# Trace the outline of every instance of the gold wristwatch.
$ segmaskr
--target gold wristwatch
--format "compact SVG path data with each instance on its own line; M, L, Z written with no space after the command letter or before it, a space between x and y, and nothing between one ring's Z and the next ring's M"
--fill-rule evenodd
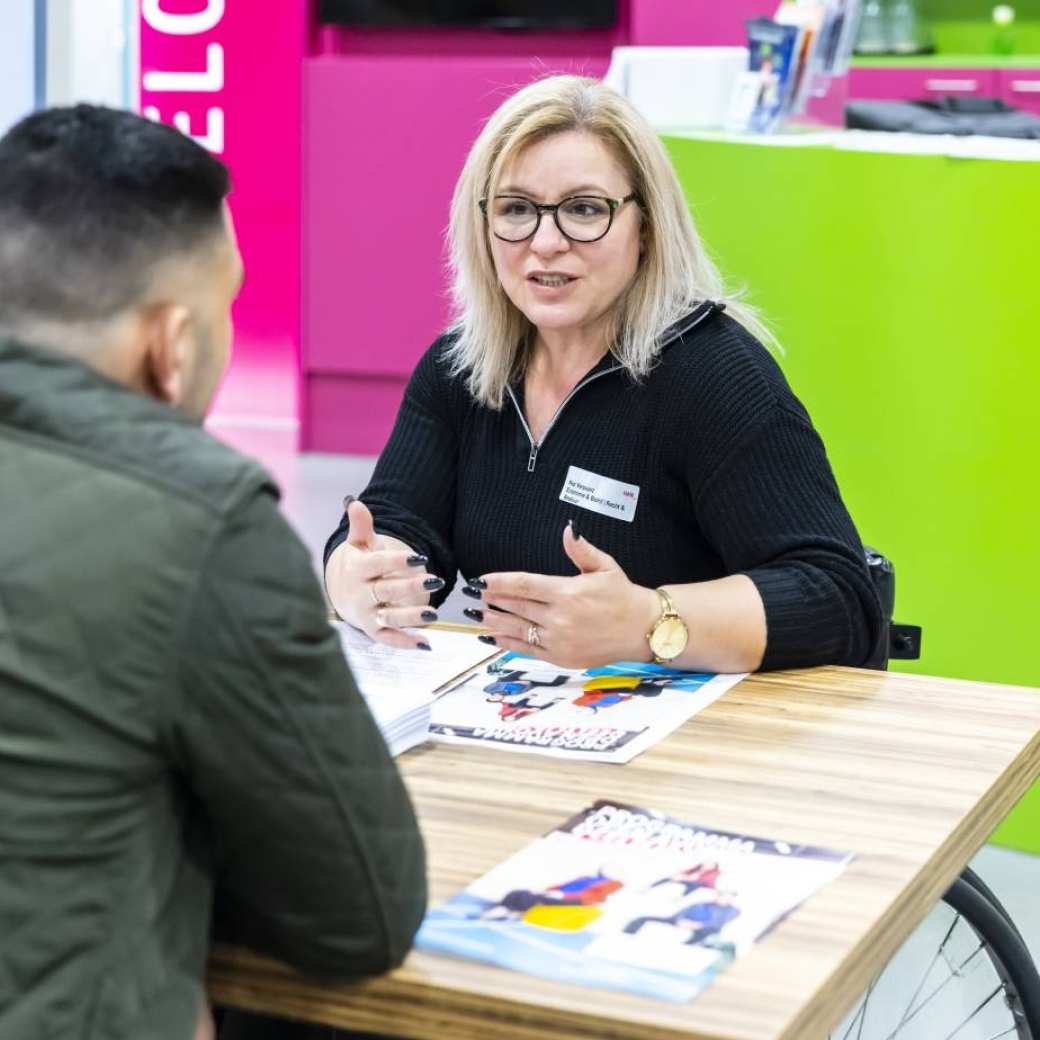
M661 603L663 612L646 636L654 661L659 664L668 664L680 655L686 648L689 637L689 631L684 621L675 609L670 597L662 588L655 589Z

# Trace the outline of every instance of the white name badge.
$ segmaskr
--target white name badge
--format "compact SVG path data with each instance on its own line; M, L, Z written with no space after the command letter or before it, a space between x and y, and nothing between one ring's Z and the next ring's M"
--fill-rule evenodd
M638 486L611 479L574 466L570 466L559 499L565 502L594 512L628 522L633 522L640 490Z

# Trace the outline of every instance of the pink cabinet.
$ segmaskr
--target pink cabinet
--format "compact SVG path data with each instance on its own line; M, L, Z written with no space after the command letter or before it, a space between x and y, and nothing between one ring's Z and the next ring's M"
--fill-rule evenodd
M1029 69L1002 69L998 71L998 96L1013 107L1040 115L1040 67Z
M958 96L998 96L998 71L989 68L854 67L849 74L849 99L904 100L917 100L951 95Z
M914 100L947 95L996 97L1016 108L1040 115L1040 68L968 68L896 67L854 67L849 74L849 95L851 99Z

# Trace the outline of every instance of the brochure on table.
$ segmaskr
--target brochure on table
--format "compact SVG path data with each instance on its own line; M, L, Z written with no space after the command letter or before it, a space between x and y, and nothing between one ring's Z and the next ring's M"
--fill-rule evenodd
M394 756L428 739L431 709L437 694L498 653L492 653L471 634L437 629L423 629L424 637L431 646L431 653L389 647L371 640L368 636L347 624L337 623L336 628L355 680Z
M626 662L582 671L555 667L530 657L508 652L437 700L432 709L431 736L436 741L492 747L503 750L615 763L627 762L668 735L745 677L741 674L724 675L678 671L654 664Z
M416 941L424 949L465 956L550 979L626 991L672 1001L689 1001L787 914L843 870L852 857L847 853L711 830L643 808L599 801L508 859L442 905L429 911Z

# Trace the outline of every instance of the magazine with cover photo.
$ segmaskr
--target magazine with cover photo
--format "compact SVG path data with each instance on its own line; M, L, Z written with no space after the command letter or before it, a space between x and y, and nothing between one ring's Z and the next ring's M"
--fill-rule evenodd
M765 17L747 22L749 57L749 69L757 76L758 90L751 109L748 128L753 132L766 133L773 132L789 109L798 69L799 44L804 29L796 25L782 25Z
M426 916L416 942L423 949L469 957L540 977L624 991L676 1002L689 1001L776 924L845 868L852 855L831 850L711 830L651 810L600 800L506 860Z
M560 668L516 652L507 652L459 686L440 697L432 707L430 735L436 741L479 745L514 751L624 764L659 741L744 678L743 674L726 675L676 670L650 663L626 662L584 670Z

